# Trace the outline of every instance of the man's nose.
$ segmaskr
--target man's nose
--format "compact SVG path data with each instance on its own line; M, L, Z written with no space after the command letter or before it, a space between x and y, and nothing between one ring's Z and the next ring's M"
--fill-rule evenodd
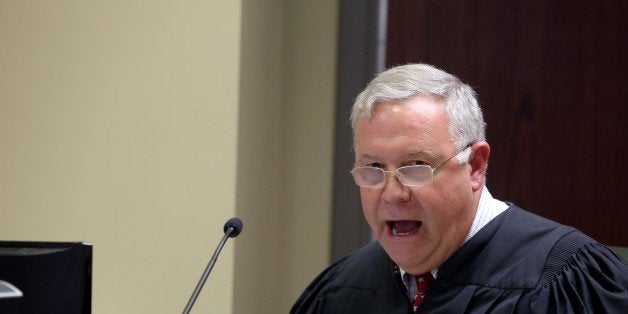
M398 177L398 172L389 172L386 177L383 188L382 196L386 202L394 204L395 203L399 203L407 201L410 199L410 191L408 187L401 183Z

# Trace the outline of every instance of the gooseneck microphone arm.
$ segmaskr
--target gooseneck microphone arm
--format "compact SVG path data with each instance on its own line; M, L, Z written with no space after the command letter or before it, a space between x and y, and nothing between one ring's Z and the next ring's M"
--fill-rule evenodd
M190 311L209 275L222 249L228 238L232 238L238 236L241 232L243 228L243 222L238 218L230 218L225 224L223 229L224 231L224 235L218 245L204 272L188 302L184 310L183 309L183 314L188 314Z

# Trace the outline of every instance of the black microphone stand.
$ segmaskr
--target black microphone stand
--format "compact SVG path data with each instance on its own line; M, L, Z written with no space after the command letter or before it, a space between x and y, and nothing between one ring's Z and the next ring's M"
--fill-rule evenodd
M212 269L217 260L218 256L224 245L229 237L234 237L238 235L241 231L242 225L241 221L236 218L231 219L233 220L229 220L225 226L225 233L220 242L208 264L202 276L188 302L184 310L183 309L183 314L188 314L196 300ZM237 219L235 227L232 222L235 222L234 219Z

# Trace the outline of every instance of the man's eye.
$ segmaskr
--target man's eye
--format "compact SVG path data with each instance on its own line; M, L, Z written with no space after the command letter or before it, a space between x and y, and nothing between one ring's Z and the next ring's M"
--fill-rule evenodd
M383 168L383 165L380 163L372 163L365 166L367 166L377 168Z
M411 162L407 164L410 165L427 165L427 163L423 161L417 160L413 160L415 161L411 161Z

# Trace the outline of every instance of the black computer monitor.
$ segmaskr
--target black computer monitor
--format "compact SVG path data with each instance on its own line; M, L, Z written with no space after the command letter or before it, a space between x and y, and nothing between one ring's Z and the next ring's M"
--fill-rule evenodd
M19 313L91 313L92 269L92 244L82 242L36 242L0 241L0 279L10 283L19 289L23 294L19 304Z

